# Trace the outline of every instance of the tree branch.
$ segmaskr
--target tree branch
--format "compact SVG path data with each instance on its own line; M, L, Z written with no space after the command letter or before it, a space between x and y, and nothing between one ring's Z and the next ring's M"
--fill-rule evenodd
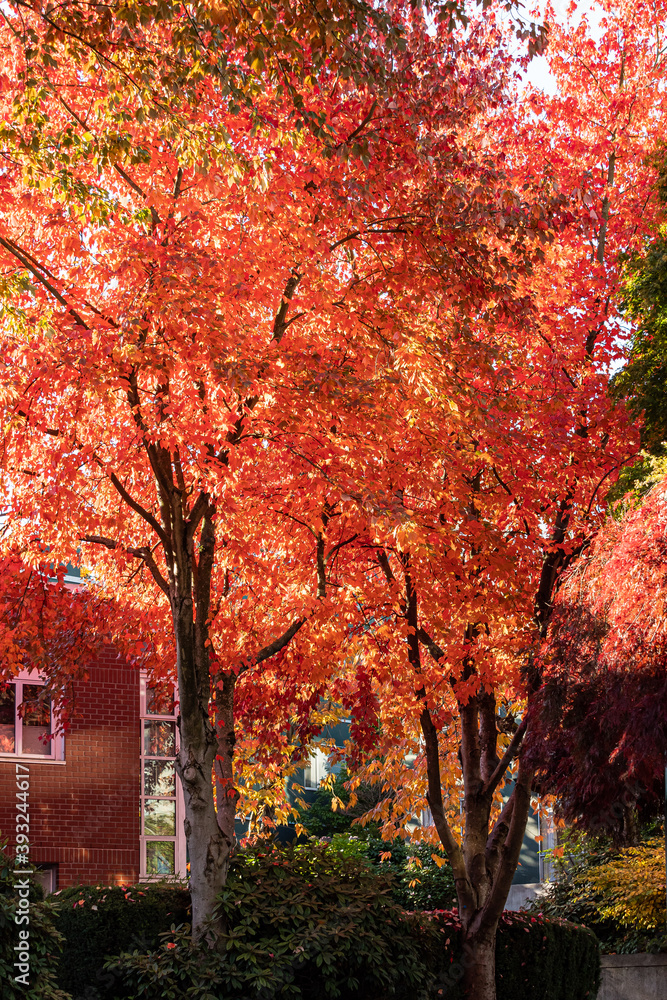
M526 732L527 724L525 717L517 729L503 756L497 765L494 771L486 783L483 790L483 794L492 795L502 779L511 762L518 752Z
M162 575L153 557L152 551L146 546L140 547L122 547L125 552L134 557L142 560L148 569L156 583L169 599L170 593L168 583ZM79 540L92 544L99 544L111 550L116 550L121 548L117 541L104 536L96 535L85 535Z
M280 342L289 324L286 322L286 318L290 302L301 278L297 270L293 268L291 275L287 282L282 298L282 302L274 320L273 331L273 341Z
M437 662L444 658L445 654L441 647L433 640L422 626L418 631L418 637L421 644L425 646L432 658Z
M508 833L515 800L511 795L504 805L499 816L487 841L485 853L486 864L493 879L498 866L501 850L504 845Z
M0 236L0 245L4 247L7 251L19 261L26 270L30 271L37 280L67 311L75 320L78 325L85 329L90 329L79 313L68 302L64 297L51 283L40 270L36 263L32 263L28 255L24 254L18 246Z
M168 541L164 530L155 517L133 498L122 484L114 472L108 473L110 480L126 504L138 514L151 526L158 536L163 544L166 548Z
M285 647L292 639L306 622L307 618L299 618L277 639L263 648L253 657L243 665L240 672L243 672L251 666L256 665L273 656Z

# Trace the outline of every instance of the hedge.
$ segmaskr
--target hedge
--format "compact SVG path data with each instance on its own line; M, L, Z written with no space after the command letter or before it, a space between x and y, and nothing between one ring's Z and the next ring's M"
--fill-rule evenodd
M187 899L167 887L67 890L61 926L67 925L68 949L61 980L76 995L96 1000L89 987L94 986L105 1000L135 995L145 1000L265 1000L282 997L298 1000L390 1000L442 997L453 1000L461 998L460 925L455 910L408 914L391 899L391 886L357 858L343 858L322 845L315 849L292 848L239 855L235 860L219 904L229 930L217 951L192 945L187 924L179 922ZM599 961L596 939L589 931L566 922L508 913L502 917L497 944L498 1000L593 1000L598 981ZM121 939L135 942L131 953L104 968L103 957L122 949ZM160 943L146 950L146 941L157 934L161 923L164 933ZM87 972L75 982L73 967L85 961ZM167 901L157 905L162 893Z
M159 943L159 934L174 925L185 923L191 919L189 890L174 885L154 883L129 886L82 886L65 888L50 897L57 902L58 910L56 925L65 940L57 974L58 984L76 998L83 996L88 1000L116 1000L126 995L118 976L103 967L105 956L135 949L147 952Z
M599 946L594 934L586 928L563 920L551 920L543 916L507 911L501 917L496 940L496 970L497 1000L594 1000L600 985L600 969ZM456 911L433 913L433 919L447 937L447 958L454 973L440 969L438 978L448 1000L458 1000L463 997L462 986L461 936L460 922Z

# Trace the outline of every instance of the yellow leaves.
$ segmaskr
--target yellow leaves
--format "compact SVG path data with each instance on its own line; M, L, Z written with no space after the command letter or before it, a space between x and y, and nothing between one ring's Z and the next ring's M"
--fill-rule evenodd
M588 874L588 881L603 900L599 911L603 917L616 921L622 925L644 930L651 930L663 925L665 921L665 895L666 883L664 843L663 838L654 838L642 846L623 849L612 862L593 868Z
M437 866L439 868L441 868L447 864L447 859L441 856L436 854L431 854L431 858Z

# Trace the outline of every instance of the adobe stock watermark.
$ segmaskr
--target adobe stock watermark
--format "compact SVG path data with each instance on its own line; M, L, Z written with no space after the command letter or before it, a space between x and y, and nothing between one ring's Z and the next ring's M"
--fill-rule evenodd
M30 823L29 800L29 765L16 763L16 845L14 874L24 877L15 880L14 885L18 898L14 920L18 928L18 943L14 945L15 959L13 965L16 970L14 980L27 988L30 984L30 895L31 877L34 873L29 862L29 845Z

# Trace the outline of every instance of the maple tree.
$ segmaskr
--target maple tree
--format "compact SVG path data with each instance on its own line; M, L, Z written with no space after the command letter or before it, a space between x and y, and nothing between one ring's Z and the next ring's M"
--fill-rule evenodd
M420 304L432 312L446 276L448 309L489 301L491 314L507 315L529 243L550 203L536 215L526 196L508 188L507 177L467 143L466 130L496 104L510 62L496 59L499 41L480 30L462 42L442 27L433 35L418 12L394 13L407 41L380 96L326 65L302 86L296 119L294 93L268 72L247 102L236 102L214 73L190 76L176 108L164 108L128 79L119 37L115 60L73 41L23 4L17 15L2 11L2 214L0 228L3 304L3 447L4 509L13 546L37 539L55 562L94 559L96 580L142 610L146 636L163 650L172 642L180 703L178 771L184 794L195 935L202 933L227 873L239 794L235 768L239 703L251 723L242 746L249 770L273 766L262 751L272 741L290 766L318 720L311 711L327 686L344 683L347 622L358 619L353 573L362 571L348 554L363 512L344 490L362 461L372 468L379 435L396 433L396 351L404 343L412 371L419 366L425 336ZM175 27L168 21L142 26L138 38L157 68L170 67ZM512 224L497 234L497 203L510 199ZM318 114L328 122L329 135L298 125ZM227 58L242 66L246 49L228 42Z
M369 557L361 599L365 611L363 669L374 700L375 755L360 776L383 781L397 793L370 815L383 820L388 834L418 813L426 795L437 835L447 852L456 881L463 931L466 996L493 998L495 932L519 858L534 781L533 712L545 666L541 657L560 580L603 522L606 492L623 465L636 458L639 442L624 410L609 396L609 371L623 355L620 255L633 251L656 217L655 172L646 162L664 118L665 66L661 29L663 6L603 4L602 39L592 37L585 17L575 29L552 20L549 57L559 88L555 97L527 91L521 113L514 104L485 126L487 141L503 148L517 176L541 174L544 185L567 196L570 218L556 240L543 246L543 260L517 283L527 299L520 317L497 317L469 308L467 324L445 326L440 312L434 322L444 347L421 352L418 376L403 382L402 427L373 470L375 503L365 539ZM507 776L512 779L504 801L499 794ZM508 143L508 120L517 142ZM413 768L406 759L408 749L416 756Z

